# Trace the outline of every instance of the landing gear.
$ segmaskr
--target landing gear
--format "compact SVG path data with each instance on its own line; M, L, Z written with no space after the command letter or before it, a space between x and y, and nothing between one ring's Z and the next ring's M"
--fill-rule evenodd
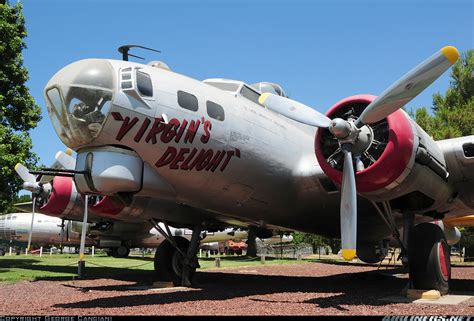
M415 226L412 232L408 251L410 279L415 289L434 289L440 291L441 294L446 294L449 289L449 283L451 276L450 251L443 232L439 226L429 223L423 223Z
M201 238L202 225L196 225L193 229L193 233L190 241L180 237L172 236L167 223L163 221L166 231L153 219L149 221L166 239L156 250L154 263L156 275L160 281L172 281L175 286L181 285L189 287L194 276L196 270L199 266L197 255Z
M129 256L130 250L128 247L124 246L118 246L120 247L115 247L110 249L107 254L110 256L118 258L125 258Z
M184 257L183 253L186 253L187 249L189 246L189 241L181 237L174 237L174 240L180 251L176 250L170 241L166 240L158 247L155 254L154 265L156 276L161 281L172 281L174 285L181 285L181 283L183 272ZM190 271L191 278L194 276L195 269Z

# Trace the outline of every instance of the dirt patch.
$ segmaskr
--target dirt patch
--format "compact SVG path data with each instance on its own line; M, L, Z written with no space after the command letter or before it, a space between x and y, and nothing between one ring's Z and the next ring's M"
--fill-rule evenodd
M457 305L445 305L401 303L388 303L379 299L392 295L397 295L406 286L408 278L405 270L392 268L376 271L376 267L356 264L341 264L305 263L299 264L271 265L207 270L196 273L196 286L192 288L173 288L155 289L153 285L152 271L149 276L128 274L123 277L105 278L75 281L49 281L21 282L14 284L1 284L0 289L0 314L99 315L282 315L462 315L474 315L474 298ZM474 291L474 267L453 267L453 291L459 293Z

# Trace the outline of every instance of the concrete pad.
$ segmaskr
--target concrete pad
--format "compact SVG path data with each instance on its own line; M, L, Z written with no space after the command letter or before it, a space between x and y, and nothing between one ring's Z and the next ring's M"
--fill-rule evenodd
M456 305L466 301L470 299L474 298L474 293L465 295L450 294L442 296L437 299L427 299L423 298L417 299L410 298L406 296L398 295L390 296L382 298L379 300L394 303L405 303L426 304L449 305Z

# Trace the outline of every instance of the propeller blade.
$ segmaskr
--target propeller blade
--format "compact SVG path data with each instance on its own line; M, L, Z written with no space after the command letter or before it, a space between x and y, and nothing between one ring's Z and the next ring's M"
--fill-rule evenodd
M259 103L267 107L267 108L285 116L286 117L304 124L316 127L325 128L329 127L331 119L312 108L296 101L280 96L274 94L268 93L263 93L259 99Z
M59 165L58 168L62 168L61 167L65 169L71 170L75 169L76 163L76 161L70 154L62 152L63 151L58 151L55 156L56 161Z
M61 151L58 151L55 156L55 161L50 167L50 168L59 169L74 169L75 167L75 159L69 155L73 154L72 153L72 150L68 148L65 153ZM53 180L54 176L50 175L41 175L39 181L39 182L44 184L49 182Z
M28 213L31 212L32 202L33 201L28 201L30 202L26 202L13 204L13 207L18 210L22 212Z
M341 231L341 237L342 255L345 260L350 261L355 257L356 253L357 223L357 195L354 171L352 157L352 144L345 143L340 146L344 154L344 158L343 177L341 189L341 207L340 211Z
M403 76L388 88L379 96L365 109L356 122L356 126L360 128L365 124L370 124L381 120L402 107L414 98L432 83L448 69L452 65L459 59L459 51L454 47L450 46L446 46Z
M15 170L17 173L25 183L29 183L36 184L36 179L34 175L29 173L29 170L23 164L19 163L15 165Z

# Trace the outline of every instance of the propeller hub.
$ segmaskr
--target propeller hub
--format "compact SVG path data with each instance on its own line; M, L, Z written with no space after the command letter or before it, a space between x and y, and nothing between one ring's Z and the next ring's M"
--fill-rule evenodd
M357 139L354 144L353 149L352 151L354 155L361 155L365 152L371 147L374 135L373 131L371 127L367 125L361 127Z
M329 125L329 130L333 135L339 139L343 139L348 137L351 133L351 124L347 121L343 119L339 118L334 118L336 119L332 119Z

